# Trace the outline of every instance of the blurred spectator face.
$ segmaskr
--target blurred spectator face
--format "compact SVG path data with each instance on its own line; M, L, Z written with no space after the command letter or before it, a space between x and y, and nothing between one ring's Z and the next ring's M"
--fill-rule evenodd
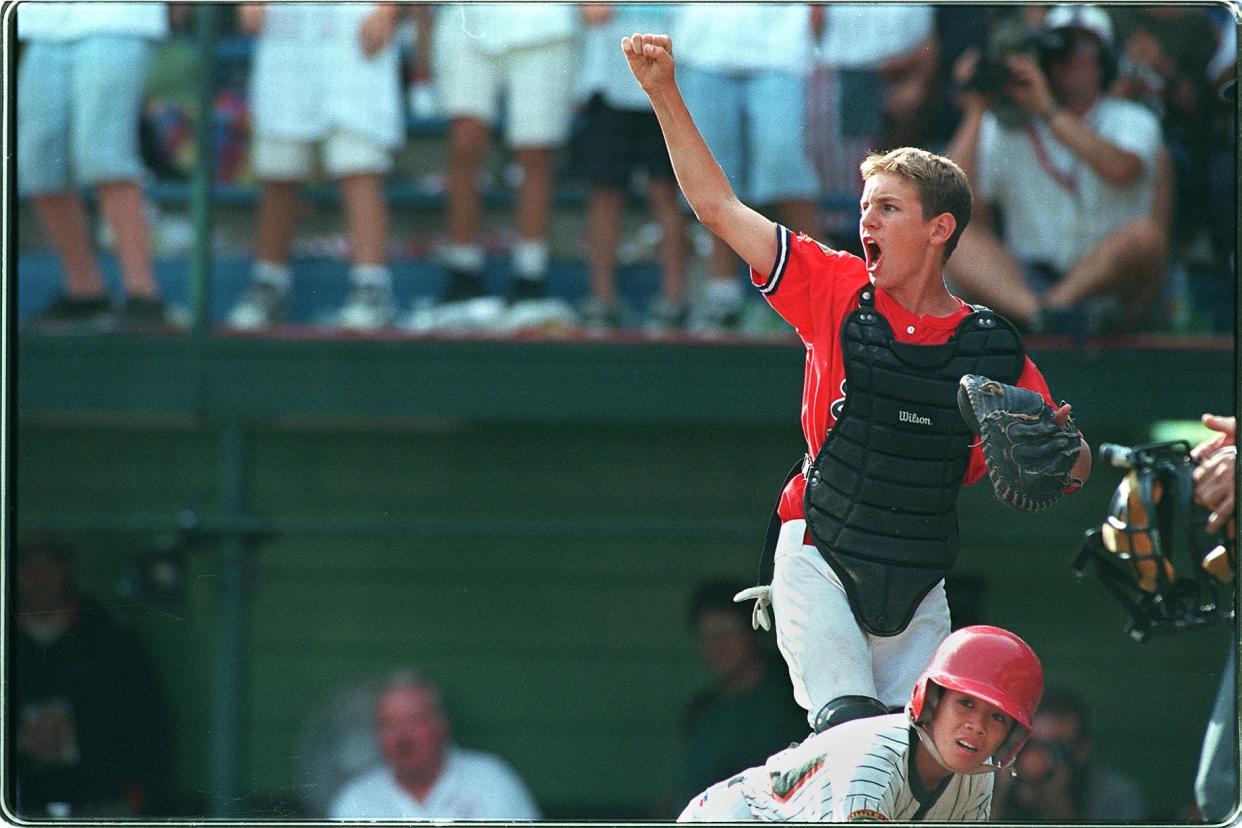
M1090 741L1082 737L1077 716L1062 714L1043 714L1037 713L1032 721L1032 735L1018 759L1017 766L1019 780L1037 783L1050 778L1059 770L1072 770L1080 767L1085 763L1090 751Z
M376 735L381 752L398 777L424 777L438 774L442 763L449 730L448 723L438 705L434 692L428 687L412 685L388 690L378 699L376 707Z
M736 613L719 610L709 609L702 612L696 622L695 629L696 641L701 657L709 669L718 679L726 680L743 672L753 663L756 657L753 631L742 622Z
M19 551L19 559L17 572L19 607L23 613L44 612L61 609L67 605L72 594L72 588L69 559L63 555L41 550L26 551Z
M1093 33L1081 29L1067 28L1059 31L1066 37L1066 47L1050 55L1047 62L1048 78L1053 92L1059 100L1070 106L1091 101L1100 94L1102 87L1102 44Z

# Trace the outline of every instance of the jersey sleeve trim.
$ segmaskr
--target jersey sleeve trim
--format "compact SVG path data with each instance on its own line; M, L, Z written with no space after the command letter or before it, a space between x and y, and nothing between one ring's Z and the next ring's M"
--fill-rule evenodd
M771 273L765 283L755 283L761 293L766 296L775 292L788 265L790 252L790 231L780 223L776 225L777 241L777 255Z

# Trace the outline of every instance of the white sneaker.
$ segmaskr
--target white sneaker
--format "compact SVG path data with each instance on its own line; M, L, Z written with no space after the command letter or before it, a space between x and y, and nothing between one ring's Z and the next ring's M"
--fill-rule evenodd
M228 321L230 325L243 329L253 329L271 326L285 321L287 314L287 296L285 292L268 281L254 281L230 311Z
M688 310L685 303L676 302L661 293L654 298L649 306L647 319L645 327L648 333L657 334L665 334L685 328L688 315Z
M495 328L504 314L506 307L505 299L492 296L483 296L461 301L442 303L426 301L417 304L401 324L407 330L422 333L438 331L454 332L489 330Z
M745 295L740 282L734 279L710 278L703 286L700 296L691 305L686 326L689 332L710 335L736 330L740 322Z
M391 324L395 315L395 306L392 292L390 287L371 284L360 284L353 287L345 305L338 314L337 323L342 327L357 330L375 330Z
M521 299L512 303L497 326L499 330L506 332L515 332L540 330L549 332L566 331L580 326L579 315L569 303L559 298Z
M736 330L741 320L741 305L727 302L707 300L692 306L686 326L689 332L710 335Z

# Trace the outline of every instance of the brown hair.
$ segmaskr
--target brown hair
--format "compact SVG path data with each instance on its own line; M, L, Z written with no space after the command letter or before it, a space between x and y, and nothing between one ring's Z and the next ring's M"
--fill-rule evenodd
M968 180L963 170L951 159L915 147L901 147L882 154L873 152L859 165L863 181L877 174L884 173L896 175L913 183L920 199L925 220L947 212L956 219L956 228L944 247L943 260L947 261L969 221L972 209L972 194Z

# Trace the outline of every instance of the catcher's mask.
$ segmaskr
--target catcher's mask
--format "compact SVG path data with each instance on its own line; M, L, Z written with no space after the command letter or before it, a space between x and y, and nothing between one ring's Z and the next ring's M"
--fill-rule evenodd
M1206 532L1207 510L1193 501L1193 470L1197 464L1190 456L1187 441L1172 441L1131 447L1103 444L1100 449L1101 460L1129 470L1114 493L1107 518L1101 526L1088 531L1072 567L1081 576L1090 563L1108 591L1129 611L1131 618L1125 629L1134 640L1144 640L1151 632L1170 632L1199 627L1234 617L1232 589L1226 587L1234 574L1236 550L1234 521L1221 532L1210 534Z
M907 714L916 727L921 739L940 761L924 727L930 720L945 689L961 692L992 704L1014 720L1014 726L989 763L984 764L978 772L997 771L1011 766L1031 731L1031 721L1043 692L1044 678L1042 665L1033 650L1017 635L995 626L975 625L962 628L950 634L938 647L929 665L914 686L907 707Z

